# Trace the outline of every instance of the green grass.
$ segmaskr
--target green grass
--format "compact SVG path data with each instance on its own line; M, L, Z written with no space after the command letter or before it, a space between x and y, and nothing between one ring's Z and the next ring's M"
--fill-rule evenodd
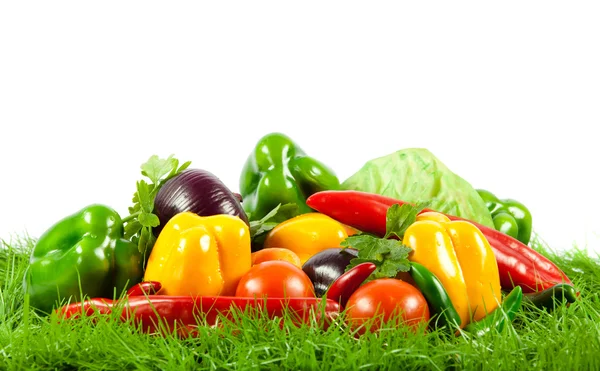
M467 369L472 370L490 369L497 370L592 370L600 367L600 260L579 249L559 254L548 251L538 239L534 247L557 263L569 276L581 292L580 301L569 306L560 306L550 313L530 307L520 313L514 322L500 333L491 333L481 338L455 336L439 331L415 335L405 329L386 329L377 334L355 337L340 319L326 330L308 326L299 327L286 323L281 329L278 322L259 316L244 316L235 324L226 322L222 328L200 328L197 336L183 339L175 336L158 336L139 333L131 324L123 323L112 317L98 318L94 325L90 319L59 321L57 317L39 317L28 307L21 288L23 275L34 240L26 238L11 245L0 242L0 338L0 369L120 370L139 369L154 370L217 369L374 370L386 369L421 370Z

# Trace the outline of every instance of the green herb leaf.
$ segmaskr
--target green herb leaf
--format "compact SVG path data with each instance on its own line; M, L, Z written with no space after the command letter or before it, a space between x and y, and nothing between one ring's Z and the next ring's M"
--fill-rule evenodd
M427 207L427 203L419 203L415 206L408 204L399 205L395 204L388 208L386 215L386 235L383 237L386 238L394 236L400 239L403 237L407 228L416 221L416 217L421 211Z
M402 238L408 227L415 222L418 214L427 206L426 203L420 203L416 205L407 204L401 205L395 204L388 208L386 215L386 235L382 238L367 234L361 234L348 237L341 243L341 247L351 247L359 251L357 258L352 259L346 269L346 271L357 265L366 262L370 262L375 264L376 268L367 281L379 278L392 277L396 277L398 273L409 271L410 267L408 256L412 250L411 248L406 246L401 243Z
M299 215L299 209L297 205L293 203L289 203L283 205L279 204L272 210L259 220L250 222L250 233L251 239L254 244L262 245L266 236L269 231L282 222Z
M154 206L154 198L150 196L150 191L151 193L150 186L143 180L137 181L137 193L141 210L147 213L152 213ZM146 224L142 222L143 225L147 225Z
M342 247L351 247L358 250L358 257L351 260L346 270L365 262L369 262L374 263L377 267L368 280L387 277L395 277L400 272L407 272L410 268L410 264L408 260L408 255L411 249L403 245L400 241L392 239L384 239L368 235L349 236L341 244Z
M136 220L133 221L128 223L127 223L124 228L124 238L129 239L130 239L137 234L139 233L142 228L142 226L140 222Z
M358 257L375 261L379 261L383 258L380 254L381 251L386 251L385 244L389 242L395 242L391 240L387 240L371 236L365 235L359 235L357 236L351 236L342 241L341 246L344 247L351 247L358 250Z
M277 211L268 221L271 222L280 223L299 215L299 208L297 204L293 203L289 203L280 206Z
M172 176L177 169L178 164L178 160L171 155L166 159L161 159L156 155L151 156L147 162L141 165L142 175L147 177L155 184L159 183L165 177L169 175Z
M142 179L136 183L136 191L132 199L133 205L128 208L130 215L125 218L125 237L138 244L139 251L146 255L150 252L156 240L151 229L159 226L160 221L157 215L153 213L155 197L165 182L179 174L190 166L191 161L186 162L179 167L179 160L175 158L171 155L165 159L161 159L157 155L153 155L145 163L141 165L141 174L150 180L151 184Z
M282 204L278 204L276 207L259 220L254 221L250 221L249 225L250 231L250 235L253 236L258 232L267 221L275 216Z
M143 212L139 215L138 219L140 224L145 227L157 227L160 223L158 216L152 213L149 213Z
M412 250L411 248L405 245L401 244L400 245L396 245L395 248L390 251L390 259L393 260L400 260L405 258L409 255ZM407 265L406 269L408 270L411 267Z
M147 256L152 249L156 241L156 237L153 236L152 230L150 227L146 227L143 229L145 238L143 242L142 248L143 246L144 261L146 261L145 257ZM140 244L142 243L140 240Z
M187 161L179 167L176 171L176 173L180 173L185 170L191 165L191 161Z

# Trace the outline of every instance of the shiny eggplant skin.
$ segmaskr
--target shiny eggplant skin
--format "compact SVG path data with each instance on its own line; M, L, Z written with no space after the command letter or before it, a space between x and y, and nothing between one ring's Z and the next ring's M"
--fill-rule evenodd
M357 250L350 248L329 248L318 253L309 258L304 264L302 268L311 280L314 286L316 296L319 297L323 296L334 281L345 272L346 268L352 259L356 258L358 254Z
M209 171L198 169L187 169L180 174L167 181L160 189L155 199L155 212L159 218L160 224L154 231L157 236L166 223L174 216L179 213L188 211L203 216L208 216L220 214L227 214L239 217L248 225L248 219L239 200L235 195L219 178Z

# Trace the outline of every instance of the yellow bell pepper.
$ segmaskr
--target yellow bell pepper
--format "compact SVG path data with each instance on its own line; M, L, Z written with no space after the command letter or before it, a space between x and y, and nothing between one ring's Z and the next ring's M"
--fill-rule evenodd
M416 222L409 226L404 235L403 244L414 249L409 256L409 260L417 262L425 266L441 281L461 319L461 327L465 327L470 322L478 321L497 308L501 300L500 278L495 256L487 240L479 229L474 225L466 221L452 221L444 215L436 212L427 212L419 215Z
M279 224L268 233L265 239L264 248L286 248L296 253L303 264L312 256L321 251L328 248L340 247L341 242L348 237L348 230L343 224L326 215L318 213L305 213L285 221Z
M248 226L239 217L228 215L218 215L202 217L190 212L182 212L170 219L161 232L151 252L145 272L144 281L158 281L162 283L162 292L166 295L219 296L234 296L240 278L251 269L251 244Z

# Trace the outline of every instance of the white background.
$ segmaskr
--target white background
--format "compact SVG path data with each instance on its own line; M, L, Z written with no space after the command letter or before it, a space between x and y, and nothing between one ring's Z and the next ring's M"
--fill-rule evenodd
M59 219L91 203L107 203L125 216L139 173L139 165L155 154L194 161L192 166L212 171L236 192L242 165L259 137L272 131L281 131L291 136L307 152L333 167L342 181L360 168L367 160L409 147L426 147L476 188L487 188L501 197L515 198L528 205L534 216L534 228L554 249L587 248L600 252L600 151L596 132L600 119L600 11L595 2L505 1L486 5L482 2L415 2L411 4L372 2L214 2L210 4L175 2L45 2L3 2L0 8L0 235L7 240L26 233L37 237Z

